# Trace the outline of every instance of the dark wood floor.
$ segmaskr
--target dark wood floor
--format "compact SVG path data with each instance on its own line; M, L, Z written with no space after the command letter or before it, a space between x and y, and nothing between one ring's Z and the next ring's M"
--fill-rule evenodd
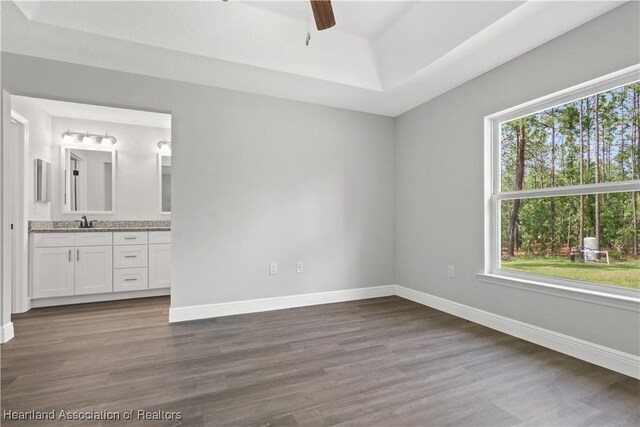
M1 347L2 410L126 411L142 409L150 411L181 411L183 426L228 426L247 425L265 426L328 425L388 426L609 425L639 426L639 381L394 296L375 299L229 317L171 325L167 324L169 299L165 297L40 309L14 317L16 338ZM175 421L155 421L148 425L181 425ZM6 422L2 425L44 425L31 422ZM109 425L114 423L83 422L77 425ZM133 425L131 421L121 421L118 425Z

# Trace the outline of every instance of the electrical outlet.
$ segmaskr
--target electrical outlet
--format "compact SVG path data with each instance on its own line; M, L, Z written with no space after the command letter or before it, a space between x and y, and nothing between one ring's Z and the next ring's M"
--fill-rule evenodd
M269 274L272 275L276 275L278 272L277 263L270 263L269 266Z
M448 274L449 278L454 278L455 276L454 267L453 265L449 265L448 268Z
M302 273L304 270L303 262L302 261L298 261L296 264L296 272L298 273Z

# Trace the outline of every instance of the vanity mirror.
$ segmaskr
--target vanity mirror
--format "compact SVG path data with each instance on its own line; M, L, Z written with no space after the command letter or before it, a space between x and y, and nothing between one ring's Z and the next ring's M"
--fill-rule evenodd
M167 214L171 213L171 154L158 154L159 176L159 185L160 207L161 213L165 213Z
M64 213L114 213L115 209L116 169L116 154L115 150L84 147L62 147L62 154L63 173L62 182Z
M36 158L34 170L35 170L35 175L34 179L35 187L34 191L35 193L35 202L49 202L49 177L50 163L42 159Z

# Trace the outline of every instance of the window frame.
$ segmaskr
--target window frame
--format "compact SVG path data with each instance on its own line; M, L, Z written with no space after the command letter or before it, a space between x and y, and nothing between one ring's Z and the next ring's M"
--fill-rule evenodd
M618 71L604 76L487 116L484 120L485 142L485 231L485 245L484 274L480 275L482 281L522 288L537 287L566 291L577 291L597 296L621 298L630 302L640 302L640 290L613 286L537 274L500 269L501 245L501 229L500 202L509 200L557 196L573 196L591 194L640 191L640 179L618 182L614 182L501 192L501 152L500 127L502 123L539 112L628 84L640 81L640 63Z

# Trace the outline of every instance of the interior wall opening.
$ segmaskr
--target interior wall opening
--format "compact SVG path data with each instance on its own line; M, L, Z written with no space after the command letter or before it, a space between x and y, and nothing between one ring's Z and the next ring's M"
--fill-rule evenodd
M5 184L10 204L12 231L9 247L10 289L12 314L16 315L41 307L72 305L104 301L170 296L171 286L171 114L160 113L13 95L10 95L10 135L7 152L10 178Z

